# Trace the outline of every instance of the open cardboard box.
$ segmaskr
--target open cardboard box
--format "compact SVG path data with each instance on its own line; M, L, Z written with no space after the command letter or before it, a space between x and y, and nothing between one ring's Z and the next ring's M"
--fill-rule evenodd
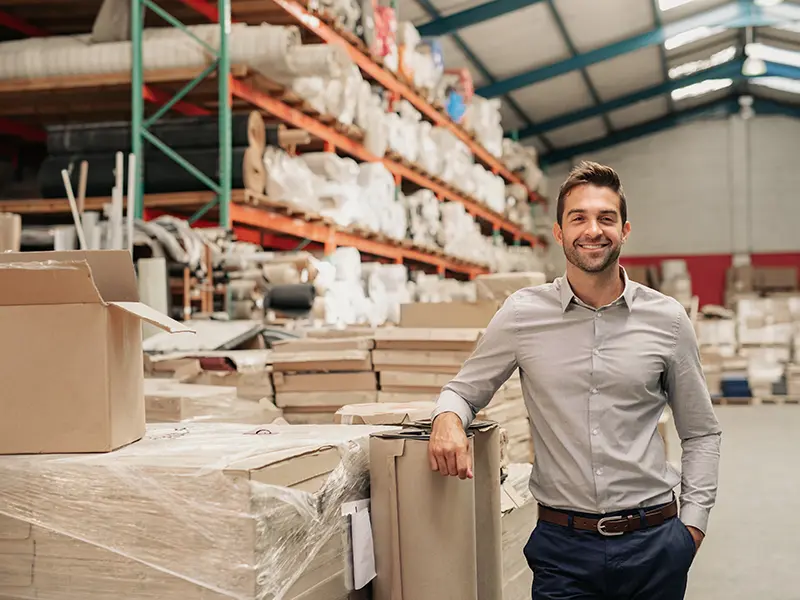
M146 430L143 389L142 320L172 333L192 331L185 326L139 302L133 263L127 251L72 251L68 252L0 253L0 329L4 332L0 350L0 376L4 389L0 397L0 454L98 452L110 451L140 439Z

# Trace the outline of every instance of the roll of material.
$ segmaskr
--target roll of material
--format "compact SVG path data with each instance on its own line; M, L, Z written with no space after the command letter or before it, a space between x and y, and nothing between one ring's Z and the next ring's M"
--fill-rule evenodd
M267 180L266 168L263 159L263 150L251 145L245 151L242 166L243 171L242 176L244 187L249 190L261 194L265 192Z
M87 160L90 165L87 187L87 197L100 196L109 196L115 184L115 180L113 171L115 159L112 153L102 154L76 154L68 156L50 156L43 162L38 174L40 193L43 198L63 198L65 193L61 170L66 169L70 172L73 186L77 185L78 171L77 166L81 160ZM208 189L203 183L176 163L158 151L154 150L145 154L143 183L145 193L172 193L192 191L204 191ZM186 150L181 151L181 156L210 178L215 179L219 177L219 149L212 149ZM232 148L232 185L234 189L243 187L243 161L246 148Z
M55 36L31 40L27 43L0 44L0 80L31 79L125 72L131 69L131 41L92 44L89 35L76 36ZM301 44L300 32L296 26L284 27L265 24L254 26L235 24L230 29L228 45L231 64L247 64L267 77L289 72L287 57L290 49ZM204 68L212 58L206 49L176 27L147 28L143 34L143 65L145 70L196 68ZM215 24L191 26L187 29L212 48L219 48L221 27Z
M263 117L259 111L251 111L248 117L248 122L247 135L249 145L257 150L262 156L267 143L266 136L266 129Z
M11 251L16 252L20 251L21 239L21 215L10 213L0 213L0 252L4 252Z
M47 135L47 149L49 155L56 155L86 152L97 153L122 151L127 153L131 146L131 125L127 122L108 122L104 123L74 123L49 127ZM216 116L206 117L178 118L159 121L152 125L150 129L151 133L175 150L208 148L219 148L218 121ZM231 121L232 147L242 147L251 144L251 136L257 135L257 131L251 131L252 114L233 114ZM263 144L277 145L279 141L278 126L264 127L262 118L260 123L264 129L262 136ZM145 149L153 147L146 143Z
M344 48L338 45L324 44L310 44L291 47L288 54L287 59L290 70L295 77L307 77L316 76L328 79L343 77L354 64Z
M292 284L288 285L278 285L271 288L268 295L269 308L277 310L296 311L309 311L313 306L316 295L315 287L311 284Z
M166 259L162 257L140 259L137 263L138 273L137 285L141 302L163 314L169 314L169 295ZM159 329L148 323L143 323L143 337L147 338L158 333Z
M265 264L262 268L264 277L272 284L276 285L297 284L301 283L300 273L296 267L290 264Z

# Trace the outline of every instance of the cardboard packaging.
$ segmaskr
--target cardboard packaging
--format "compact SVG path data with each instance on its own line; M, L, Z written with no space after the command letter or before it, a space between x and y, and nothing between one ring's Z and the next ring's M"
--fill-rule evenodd
M111 454L82 456L0 457L0 502L4 507L0 523L0 597L70 600L151 600L219 600L234 598L242 600L350 600L356 597L349 562L350 533L342 508L347 502L367 499L369 479L368 435L387 428L342 426L258 426L192 423L179 425L149 425L145 438Z
M3 332L3 344L0 350L0 376L4 389L0 399L0 454L36 453L106 452L141 439L145 429L145 411L143 393L142 320L173 333L192 330L139 302L135 274L129 253L125 251L78 251L74 252L0 253L0 328Z
M431 470L427 455L429 421L418 421L403 433L376 434L370 438L373 518L378 575L374 587L375 599L408 600L458 599L495 600L502 597L503 580L500 475L501 467L500 430L495 423L474 422L468 430L475 479L463 481L455 477L445 477ZM419 558L404 537L426 536L420 543L429 551ZM442 563L423 559L432 556L447 556L453 559L449 569L442 569Z
M144 384L146 419L148 423L209 422L246 423L257 424L270 423L270 417L275 418L274 413L265 410L265 406L258 402L238 398L236 388L230 387L180 383L165 379L145 379Z
M394 425L404 425L429 418L435 408L435 402L408 402L402 403L360 404L343 406L335 415L335 423L343 424Z
M21 215L10 213L0 213L0 253L11 251L16 252L20 252L21 234Z
M476 292L479 300L492 300L501 303L517 291L524 288L542 285L546 283L546 277L544 273L538 272L515 272L511 273L495 273L484 275L480 275L475 278Z
M372 435L370 439L370 466L372 523L377 576L373 583L373 600L477 600L477 564L475 506L475 479L461 480L455 477L445 477L431 470L427 454L428 435L417 430ZM433 561L433 557L447 558Z
M503 577L502 600L530 600L533 577L524 555L523 550L537 521L537 505L529 490L529 482L532 469L532 464L511 463L508 468L508 474L501 489Z
M402 304L400 308L400 328L485 328L500 307L500 303L493 300L485 300L476 302L419 303Z

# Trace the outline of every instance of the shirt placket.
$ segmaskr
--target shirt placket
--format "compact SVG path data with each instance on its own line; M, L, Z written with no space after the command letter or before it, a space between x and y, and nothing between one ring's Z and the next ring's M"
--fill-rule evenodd
M605 308L593 310L592 319L593 334L592 341L592 365L588 391L589 397L589 442L591 457L591 466L595 487L595 500L599 512L604 512L605 501L603 492L605 488L603 484L606 467L602 461L603 454L601 450L602 442L602 432L600 428L600 418L603 409L601 405L603 380L601 376L603 363L602 332L603 323L605 318Z

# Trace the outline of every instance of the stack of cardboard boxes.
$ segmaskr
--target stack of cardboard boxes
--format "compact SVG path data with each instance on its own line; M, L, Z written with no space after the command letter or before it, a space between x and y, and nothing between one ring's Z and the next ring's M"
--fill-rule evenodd
M211 422L247 423L261 424L270 422L280 415L268 409L268 405L240 398L237 393L237 388L215 385L188 384L165 379L155 379L149 378L144 380L144 392L146 419L148 423Z
M477 418L497 422L503 429L507 437L508 451L508 461L521 463L533 461L533 450L530 425L527 409L522 393L522 387L519 370L516 370L497 392L488 406L478 413Z
M295 424L333 424L336 410L348 404L373 403L378 401L377 380L372 363L373 340L365 337L287 340L273 345L273 379L276 392L276 405L283 410L283 415L287 422Z

